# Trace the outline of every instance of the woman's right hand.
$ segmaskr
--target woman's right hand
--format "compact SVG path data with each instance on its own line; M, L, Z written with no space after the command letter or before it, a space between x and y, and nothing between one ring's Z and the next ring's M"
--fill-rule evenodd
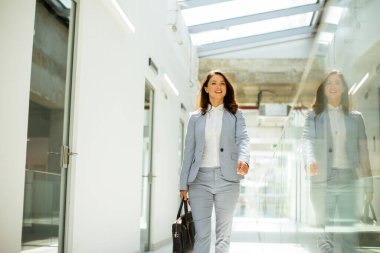
M180 198L186 200L188 199L188 191L186 190L180 190Z
M317 162L312 162L309 166L309 170L310 176L316 176L318 173L318 167L316 163Z

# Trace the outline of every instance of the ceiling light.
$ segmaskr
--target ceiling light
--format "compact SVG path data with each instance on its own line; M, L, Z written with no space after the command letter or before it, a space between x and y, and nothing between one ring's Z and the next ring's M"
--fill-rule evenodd
M366 74L361 80L358 84L353 90L351 94L352 95L353 95L361 88L364 83L368 78L369 77L369 73L366 73Z
M179 93L173 82L171 80L165 72L163 75L163 78L166 84L169 86L176 96L179 96Z
M132 33L135 33L135 28L134 26L123 10L120 6L117 0L113 0L109 1L111 2L114 8L120 16L125 24L126 24L129 29ZM106 2L108 2L107 0Z
M357 84L358 83L354 83L350 89L349 90L348 94L351 95L354 89L356 88Z

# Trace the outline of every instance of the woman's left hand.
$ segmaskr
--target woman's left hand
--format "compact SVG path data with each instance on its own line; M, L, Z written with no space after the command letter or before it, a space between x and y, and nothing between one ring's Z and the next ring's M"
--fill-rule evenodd
M248 172L248 167L247 163L240 161L239 161L236 170L237 168L237 174L242 175L246 175Z

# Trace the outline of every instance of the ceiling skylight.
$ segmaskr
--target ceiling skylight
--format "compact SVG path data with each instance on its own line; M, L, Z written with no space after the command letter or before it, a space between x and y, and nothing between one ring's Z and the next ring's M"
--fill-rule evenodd
M235 0L199 7L182 10L182 14L184 18L186 25L189 26L221 20L244 16L254 14L284 9L316 3L316 0L267 0L263 1L257 0Z
M216 1L211 0L179 0L179 6L183 6L181 12L191 37L193 43L203 55L208 55L204 51L222 50L236 46L252 45L256 45L273 42L279 38L283 40L289 40L309 37L314 36L318 22L321 16L321 10L324 6L326 0L225 0ZM342 13L337 8L331 15L330 22L337 22Z
M206 32L192 34L191 37L194 45L199 45L238 38L243 37L262 34L286 30L301 27L310 26L313 13L307 13L266 20L245 24L236 26L228 27L224 29L214 30Z

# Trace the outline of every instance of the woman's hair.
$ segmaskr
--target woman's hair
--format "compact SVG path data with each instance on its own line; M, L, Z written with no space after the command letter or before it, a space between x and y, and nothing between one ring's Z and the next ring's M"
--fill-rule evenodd
M332 70L325 75L320 84L317 90L315 100L313 104L312 105L313 110L315 113L317 115L323 112L327 106L327 98L325 94L325 85L328 79L331 75L338 75L341 80L343 84L344 89L341 98L341 102L342 108L344 113L348 113L350 109L349 99L348 92L348 87L343 75L339 70Z
M233 114L235 114L238 109L238 105L235 99L235 94L234 89L231 83L226 76L226 75L221 72L217 70L212 70L214 71L209 72L206 77L202 82L201 88L198 99L198 107L201 111L203 116L207 111L208 109L208 105L210 104L209 95L205 90L206 89L203 88L208 87L208 83L211 78L216 75L222 76L226 84L226 94L223 101L224 105L225 110L226 109Z

